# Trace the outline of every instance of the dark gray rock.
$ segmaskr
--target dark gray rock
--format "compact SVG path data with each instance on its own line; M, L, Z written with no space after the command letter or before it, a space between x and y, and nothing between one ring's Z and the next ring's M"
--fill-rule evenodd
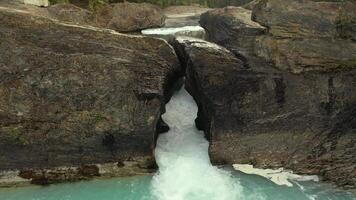
M0 119L0 170L47 168L59 166L82 166L86 164L118 162L130 161L148 170L152 164L157 124L164 109L164 104L169 99L173 85L181 75L181 69L173 49L164 40L113 33L99 29L90 29L76 26L59 24L47 19L33 16L12 10L0 10L0 17Z
M328 180L335 182L339 185L347 187L355 187L356 147L355 117L356 95L354 89L356 85L356 70L351 70L323 73L309 73L298 75L277 69L266 64L264 66L249 68L240 60L224 48L204 41L179 38L172 43L175 47L182 62L186 64L186 88L196 101L199 108L198 117L196 121L197 127L205 131L206 135L210 142L209 152L212 162L216 164L225 164L244 163L253 164L258 167L267 168L285 167L303 174L317 174Z
M269 33L276 37L289 38L297 38L314 37L321 38L326 37L328 38L333 37L351 38L355 39L356 32L354 32L356 25L356 5L354 1L331 2L304 0L299 1L289 0L262 0L254 7L252 19L264 26L268 27Z
M234 52L234 53L239 54L246 56L253 53L254 49L255 40L257 36L264 34L266 32L266 28L251 20L251 11L240 7L227 7L225 8L217 9L209 11L201 15L200 22L201 26L205 28L207 33L208 40L214 42L218 44L226 47Z
M336 23L339 13L354 7L353 2L326 2L261 0L254 8L252 17L266 27L266 30L247 27L243 21L250 18L242 16L242 8L227 8L210 11L202 15L201 24L207 31L209 40L224 46L243 62L244 70L236 72L232 71L236 64L229 63L231 69L221 68L219 78L213 83L207 81L219 65L219 61L205 62L204 67L196 68L196 63L201 64L212 48L207 49L198 57L182 48L188 68L203 69L194 71L194 75L187 80L197 90L189 90L201 105L197 122L199 127L205 130L211 143L209 151L212 159L215 163L247 163L262 167L286 167L300 173L317 174L344 187L356 187L355 116L356 94L354 90L356 83L356 67L355 63L356 47L351 34L341 34ZM349 11L347 19L353 18L353 11ZM352 28L352 23L345 24ZM354 29L350 28L348 33Z

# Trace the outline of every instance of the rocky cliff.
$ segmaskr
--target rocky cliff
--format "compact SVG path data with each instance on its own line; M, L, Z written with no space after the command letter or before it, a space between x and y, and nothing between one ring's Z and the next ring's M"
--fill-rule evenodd
M209 153L214 164L248 163L260 167L285 167L301 174L317 174L344 187L356 188L356 68L356 6L353 1L337 2L300 0L255 0L245 8L233 7L211 10L201 16L200 23L206 30L209 42L198 39L179 37L170 41L175 50L163 40L138 36L123 35L111 30L77 25L102 23L102 27L118 29L121 18L113 13L115 6L104 7L100 12L102 21L92 21L95 16L87 11L73 6L56 5L40 15L60 20L56 21L28 14L24 11L0 8L0 179L14 174L41 184L86 178L103 174L126 175L149 172L154 165L153 151L157 134L168 129L160 117L178 79L186 73L186 87L198 104L199 110L196 124L198 128L204 130L210 142ZM161 23L161 15L157 15L157 22ZM1 173L6 170L17 170L10 173Z
M286 167L299 173L318 174L324 178L346 187L356 187L356 91L356 62L355 22L356 16L356 4L350 1L342 2L326 2L282 0L262 0L250 11L242 8L230 7L209 11L201 16L200 24L207 30L209 40L227 48L217 47L200 41L190 42L183 40L176 40L176 48L181 52L180 56L187 68L187 87L198 103L200 109L197 124L199 128L203 129L210 140L210 156L214 163L248 163L263 167Z
M144 171L149 171L154 165L153 151L157 132L161 129L160 116L164 109L164 105L169 98L173 84L181 75L181 70L174 50L163 40L138 36L123 35L112 31L68 25L14 10L0 9L0 16L0 164L0 170L22 170L21 175L26 178L38 178L41 184L53 181L45 179L74 179L78 177L66 177L66 170L60 169L57 178L54 172L43 171L38 173L30 170L66 166L82 166L99 163L118 163L116 167L124 167L125 163L129 163ZM83 170L76 169L76 172L83 174Z

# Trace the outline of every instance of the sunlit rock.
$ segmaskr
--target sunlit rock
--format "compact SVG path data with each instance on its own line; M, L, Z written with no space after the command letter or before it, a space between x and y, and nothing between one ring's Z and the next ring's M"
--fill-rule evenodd
M243 164L234 164L233 166L235 170L241 171L242 172L248 174L258 175L266 178L278 185L284 185L292 188L293 184L291 181L319 181L319 178L316 176L303 176L295 174L294 175L292 171L287 171L282 168L276 169L275 170L271 169L264 169L254 168L253 165Z

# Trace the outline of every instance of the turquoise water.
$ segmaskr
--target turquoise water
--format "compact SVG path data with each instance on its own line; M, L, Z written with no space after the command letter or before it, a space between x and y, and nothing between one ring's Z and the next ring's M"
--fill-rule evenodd
M203 133L195 128L194 122L198 109L193 99L183 88L173 96L171 100L166 106L166 112L162 117L170 126L170 131L159 136L155 153L159 170L154 176L142 176L102 180L96 180L76 183L52 185L44 187L37 186L7 189L0 189L0 200L356 200L353 194L338 190L326 184L311 182L299 182L291 180L293 187L279 186L269 180L259 176L244 174L230 168L219 168L211 165L208 153L209 144L205 139Z
M3 200L158 200L152 193L152 176L142 176L140 177L123 178L104 180L98 180L67 184L61 184L42 187L37 186L9 189L0 189L0 199ZM310 182L304 182L298 183L305 188L302 190L300 186L295 185L295 187L278 186L268 180L261 177L234 172L233 174L236 182L241 184L244 189L244 195L249 196L258 194L267 200L309 200L313 199L318 200L355 200L356 197L349 193L339 191L329 185ZM254 198L246 198L240 198L241 200ZM205 183L209 185L214 183Z

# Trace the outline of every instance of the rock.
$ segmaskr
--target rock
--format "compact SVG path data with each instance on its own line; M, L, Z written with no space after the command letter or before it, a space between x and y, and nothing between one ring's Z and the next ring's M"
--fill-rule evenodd
M299 1L289 0L262 0L254 7L252 19L264 26L268 27L269 33L276 37L285 38L306 38L304 37L330 38L339 37L356 39L356 5L353 1L337 2L331 2L304 0Z
M77 24L92 24L93 22L93 17L92 13L87 10L83 9L72 4L57 4L50 6L48 9L49 15L53 18L59 20L59 21L70 22Z
M351 36L356 35L351 33L353 29L352 20L356 17L355 8L352 12L349 8L354 8L355 4L350 2L333 2L285 1L272 0L268 1L260 1L255 8L253 12L253 18L264 25L268 27L268 35L267 30L255 22L251 21L251 12L242 8L230 7L210 11L202 15L200 22L202 26L206 29L209 41L215 42L226 47L232 51L243 60L251 67L256 67L256 55L263 58L266 62L274 64L274 67L294 73L302 73L310 71L316 71L320 72L341 70L339 68L356 68L356 43L351 41ZM348 19L342 28L336 23L341 13L347 13L343 18ZM340 29L344 30L341 35ZM261 64L259 60L257 65Z
M27 4L34 5L42 7L48 7L49 5L49 0L24 0L24 3Z
M225 8L217 9L209 11L201 15L200 24L207 31L208 40L228 48L237 54L241 54L245 56L254 52L254 46L256 37L265 33L266 29L257 23L251 20L251 11L240 7L227 7Z
M94 165L86 165L79 167L79 168L78 172L82 175L88 177L100 176L99 170L98 166Z
M147 3L135 3L123 2L125 3L110 4L99 9L96 14L96 22L98 26L113 29L120 32L128 32L139 31L143 29L151 28L160 27L164 26L165 18L162 10L157 6Z
M197 127L205 131L206 135L210 142L209 154L213 163L218 164L253 164L260 168L274 168L285 167L299 173L306 173L317 174L344 187L355 187L356 146L354 114L356 103L356 94L353 89L356 85L356 70L351 68L343 68L338 71L325 71L321 73L313 73L295 74L285 70L278 70L272 65L252 57L244 57L251 60L254 65L249 66L226 49L208 42L178 38L173 44L182 62L187 67L186 87L197 103L199 108L198 117L196 121Z
M188 6L170 6L164 9L164 13L166 17L165 23L165 27L170 28L174 28L186 26L198 26L199 24L200 15L205 12L212 9L197 5L192 5Z
M243 62L235 57L233 53L222 47L212 43L203 40L184 37L177 37L172 43L181 61L186 67L186 82L185 86L187 90L194 98L197 103L199 110L196 122L198 128L206 131L207 138L211 139L210 128L212 125L212 117L215 113L224 112L224 105L227 105L228 99L225 99L226 94L230 94L234 91L228 86L236 81L237 79L236 75L244 70ZM203 78L205 82L201 82Z
M347 40L337 39L312 39L306 38L301 40L287 39L278 39L268 36L262 36L257 39L257 44L255 50L257 55L264 58L269 61L274 63L276 67L294 73L304 73L309 71L320 72L335 71L347 69L356 69L356 42L351 42Z
M253 10L252 19L267 27L267 30L253 31L240 24L242 20L250 18L242 16L241 8L229 8L211 11L201 16L201 24L207 31L209 40L222 45L233 52L246 66L246 73L231 75L231 71L221 72L223 77L233 76L236 80L232 81L227 77L216 82L225 86L225 93L218 93L215 85L208 85L206 72L197 72L192 82L197 86L204 85L204 94L193 92L193 96L200 101L204 108L209 108L197 119L211 140L209 152L214 163L247 163L262 167L269 167L273 168L284 167L291 169L298 173L320 175L325 179L344 187L356 188L356 165L354 116L356 101L356 93L352 90L356 85L355 75L356 71L356 49L353 32L354 5L353 1L334 2L260 0ZM204 69L213 71L216 63L207 63ZM217 104L215 99L227 100L223 103ZM339 23L342 18L347 19L343 25ZM239 38L250 38L240 42ZM197 63L201 63L200 59L195 61ZM215 104L224 106L218 108ZM237 37L236 32L241 34Z
M252 15L254 20L268 27L268 36L259 36L255 41L255 52L258 56L262 57L268 62L274 63L275 67L295 73L304 73L310 71L318 72L335 71L356 68L356 42L354 41L356 32L353 32L356 26L356 4L351 2L329 2L297 1L261 0L255 7Z
M118 168L116 174L129 175L151 171L155 141L157 137L156 128L165 104L169 98L175 82L182 74L178 60L171 46L163 40L138 36L125 35L103 29L89 28L61 23L14 10L0 10L1 25L0 30L0 114L0 171L22 169L50 170L57 166L68 168L97 163L106 163L129 160L135 168ZM77 171L64 170L49 174L52 178L38 179L39 183L54 179L77 180Z

